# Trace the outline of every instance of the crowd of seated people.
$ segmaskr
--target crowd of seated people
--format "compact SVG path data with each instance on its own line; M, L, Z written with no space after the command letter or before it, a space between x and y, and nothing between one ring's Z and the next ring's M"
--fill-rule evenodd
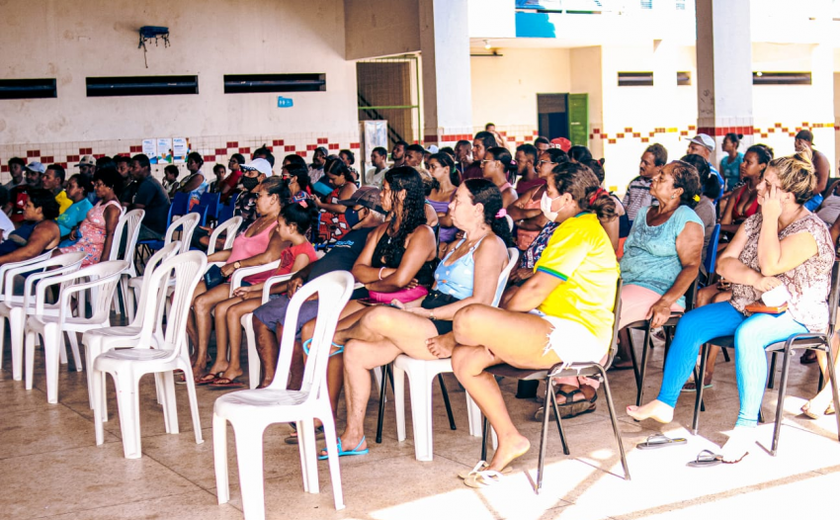
M342 391L347 405L346 427L339 439L339 455L367 454L364 422L371 386L369 370L393 361L400 354L427 360L451 358L456 377L473 398L498 435L498 448L481 472L466 474L465 484L481 488L530 447L511 420L496 379L484 369L503 362L519 368L547 369L562 362L606 362L615 320L620 330L615 369L631 367L629 324L648 319L654 329L687 308L686 292L699 278L706 285L676 326L658 400L626 410L631 417L669 422L681 390L697 388L689 381L701 344L714 337L734 334L740 407L735 434L723 450L723 461L738 462L750 449L767 371L763 347L798 332L822 332L828 328L827 296L839 229L835 188L810 211L822 184L812 135L797 135L798 155L774 159L772 149L759 143L739 154L740 136L726 136L721 173L709 162L716 142L704 133L690 139L686 156L668 163L668 152L660 143L648 146L622 200L606 190L604 164L582 145L556 149L545 137L517 147L514 157L503 138L489 128L468 141L436 151L402 142L394 144L390 168L384 147L373 150L375 169L359 179L350 149L334 155L319 147L309 165L297 154L287 155L276 170L270 149L255 150L250 162L236 153L211 187L202 175L202 156L194 152L187 157L188 176L177 184L177 167L163 186L151 175L150 160L142 154L109 162L84 161L85 171L65 181L62 167L15 160L6 209L16 227L0 245L0 264L30 258L61 245L59 252L83 251L85 266L106 259L115 244L114 229L123 210L146 209L140 237L161 239L166 231L169 188L197 203L205 191L217 193L244 219L228 250L221 239L208 259L212 265L194 293L187 329L195 384L225 388L242 387L241 318L251 312L261 370L258 388L269 386L276 372L280 336L285 326L295 326L296 337L289 386L300 387L321 301L305 301L295 325L284 322L289 302L301 286L330 271L349 270L359 285L342 311L330 351L327 387L335 414ZM587 378L556 379L559 411L564 419L595 411L598 382ZM776 315L747 311L764 292L783 285L791 295L786 312ZM731 239L721 241L716 272L700 272L715 224ZM810 417L832 412L828 386L802 407ZM499 276L509 260L508 247L518 247L521 256L505 287L498 287ZM237 270L276 262L280 264L244 278L241 286L231 288L231 277ZM269 301L262 303L263 283L275 274L293 277L272 287ZM198 228L191 245L206 250L212 227ZM623 279L620 316L612 311L618 277ZM712 353L703 384L710 384L715 364ZM714 281L720 274L731 286ZM297 443L294 431L286 442Z

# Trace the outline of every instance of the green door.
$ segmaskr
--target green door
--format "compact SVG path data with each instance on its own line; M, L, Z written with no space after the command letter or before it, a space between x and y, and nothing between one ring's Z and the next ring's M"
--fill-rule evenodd
M579 145L588 147L589 136L588 121L588 94L568 94L568 106L569 136L572 145Z

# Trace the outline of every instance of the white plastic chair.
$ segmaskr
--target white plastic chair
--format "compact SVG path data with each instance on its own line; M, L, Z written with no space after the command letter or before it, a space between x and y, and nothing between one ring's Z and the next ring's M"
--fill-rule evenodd
M192 371L186 344L186 324L191 299L206 266L206 256L203 252L191 251L176 256L166 261L150 274L150 287L160 290L167 286L170 276L176 280L173 299L162 344L158 348L152 349L155 320L144 319L140 341L131 348L116 348L99 355L93 362L94 369L91 378L94 389L94 422L97 446L104 442L102 402L104 389L102 373L110 373L116 385L122 437L125 457L133 460L142 456L141 445L138 390L139 379L147 373L163 373L163 384L161 388L167 433L178 433L178 425L173 370L181 368L187 375ZM203 443L195 387L191 377L186 379L196 443ZM154 316L158 306L158 300L149 297L145 303L144 317Z
M58 366L63 334L67 333L71 343L75 346L74 355L78 352L76 333L110 325L110 309L114 294L121 275L128 267L128 261L107 261L95 264L71 273L47 278L39 282L36 287L35 312L27 317L25 330L26 374L26 390L32 390L35 343L36 335L40 335L43 341L46 371L47 401L52 404L58 404ZM74 294L97 288L98 297L93 303L92 316L87 319L82 313L79 318L72 315L71 298ZM62 285L58 305L59 311L58 315L44 312L47 287ZM77 370L81 369L80 361L77 357ZM91 280L84 282L78 282L85 279Z
M5 320L9 319L13 379L20 381L23 377L24 355L24 332L27 315L35 311L35 297L33 290L37 283L49 277L65 275L77 271L80 267L85 255L80 252L76 252L45 259L37 263L19 266L5 271L7 280L4 286L4 299L0 309L0 337L3 337ZM26 276L23 295L19 296L13 296L14 276L34 271L38 271ZM81 370L81 362L75 337L70 339L77 371ZM59 304L45 304L44 309L44 314L59 315ZM68 362L66 350L62 347L59 351L60 364L64 364Z
M146 318L146 302L148 298L157 298L158 301L152 337L154 346L162 342L163 329L162 325L163 311L163 301L166 297L166 293L149 285L151 278L145 278L141 287L137 311L132 322L127 326L100 328L85 331L82 337L82 344L85 350L86 369L88 370L88 386L91 410L94 408L93 397L94 392L91 378L93 371L93 360L104 352L118 347L125 348L136 347L139 343L144 322ZM151 274L160 264L176 255L180 245L180 241L173 241L156 252L148 261L146 265L146 273ZM103 420L108 421L107 401L103 399L102 405ZM103 373L101 383L103 389L105 385ZM150 315L149 320L153 319Z
M405 419L404 374L408 376L410 391L412 418L416 461L433 461L432 394L432 383L439 374L453 371L450 359L420 360L401 354L393 361L394 393L398 441L403 442L406 438ZM508 248L509 262L499 276L496 293L492 305L498 306L511 271L519 260L519 250L515 248ZM482 417L479 409L467 392L466 394L469 429L470 435L480 437L482 433Z
M0 265L0 370L3 364L5 329L5 321L8 317L8 313L4 313L4 307L3 302L7 301L22 302L22 296L13 296L14 281L14 277L7 277L6 274L9 270L20 267L39 263L49 259L52 255L52 249L38 256L28 260ZM6 291L7 283L7 279L10 290ZM20 380L20 376L16 379Z
M255 332L253 326L253 313L247 313L241 317L240 322L245 331L246 340L248 352L249 382L250 389L255 389L258 385L260 381L260 371L261 365L256 346ZM263 287L261 305L266 303L270 300L271 288L275 285L289 280L295 275L293 274L282 275L271 277L265 282Z
M181 244L179 253L184 253L190 251L190 244L192 236L200 221L200 215L197 213L190 213L173 220L167 230L164 239L164 247L171 242L178 240ZM143 277L139 276L135 275L128 280L128 286L131 290L131 297L127 299L128 303L127 307L128 317L131 322L134 318L135 306L137 295L137 291L143 284ZM174 236L180 229L180 233L177 239Z
M326 383L326 373L331 342L342 310L352 294L354 282L352 274L343 270L326 274L300 288L293 297L287 313L289 322L296 322L302 302L317 292L319 304L317 323L301 389L292 391L286 388L294 349L295 327L284 328L278 363L278 370L270 386L264 389L246 390L229 393L217 399L214 406L213 427L215 471L219 505L228 502L230 498L227 449L227 420L234 428L244 517L250 520L261 520L265 518L263 475L263 432L271 424L282 422L296 422L299 435L299 450L305 492L318 493L319 489L314 419L320 419L323 425L336 510L344 508L339 466L335 426Z
M225 233L225 240L223 250L231 249L239 228L243 220L242 216L234 216L216 227L210 235L209 240L207 254L209 256L213 254L216 250L216 243L221 234Z
M124 260L129 263L129 267L122 276L118 286L118 290L122 299L126 316L133 316L133 301L129 302L128 280L138 276L134 260L141 225L146 210L138 209L121 213L114 233L114 237L108 259L109 261ZM126 241L122 256L119 253L124 230L125 231ZM120 308L118 300L114 300L115 313L120 314Z

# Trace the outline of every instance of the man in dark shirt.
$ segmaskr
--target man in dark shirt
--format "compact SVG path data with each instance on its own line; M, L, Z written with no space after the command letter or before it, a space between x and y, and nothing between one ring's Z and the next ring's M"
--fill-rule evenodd
M355 213L353 220L358 220L351 232L334 244L333 248L322 258L301 270L288 282L287 293L263 305L253 312L253 322L258 352L263 372L260 388L268 386L274 377L278 356L278 345L282 335L286 312L291 298L296 290L305 283L327 273L342 270L351 271L356 260L363 250L369 233L382 223L385 211L379 206L379 189L371 186L359 188L349 199L338 203L349 206L346 214ZM318 316L318 301L306 301L301 307L296 326L296 349L299 345L301 328L306 323ZM304 367L303 356L294 355L291 368L291 388L298 388L302 380ZM352 298L356 299L368 296L365 288L353 292ZM338 394L336 390L335 395L337 400Z
M40 162L35 161L27 165L25 169L25 183L14 188L10 193L10 199L5 209L13 223L17 225L24 221L24 209L29 199L28 194L30 190L40 189L42 185L42 176L46 171L46 167Z
M169 198L158 180L151 176L149 157L144 154L138 154L131 158L131 173L137 183L135 192L129 209L144 209L145 213L139 234L139 240L162 240L166 232L170 202Z
M491 132L484 131L476 133L473 144L473 156L474 162L465 169L463 176L463 180L478 178L483 178L482 161L487 150L497 146L496 139Z

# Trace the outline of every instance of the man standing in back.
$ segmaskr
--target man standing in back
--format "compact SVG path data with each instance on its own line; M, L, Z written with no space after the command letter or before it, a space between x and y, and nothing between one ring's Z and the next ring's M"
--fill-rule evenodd
M640 208L652 205L653 198L650 193L650 188L652 183L652 179L658 175L665 164L667 164L667 150L660 144L656 143L649 146L642 155L639 167L639 176L633 179L629 184L626 193L622 202L631 226Z
M814 191L814 195L803 205L808 209L813 212L819 207L823 200L822 192L826 189L831 169L830 163L824 154L813 148L813 134L808 130L800 130L795 137L795 148L797 152L808 151L811 155L811 160L814 166L817 177L817 185Z

